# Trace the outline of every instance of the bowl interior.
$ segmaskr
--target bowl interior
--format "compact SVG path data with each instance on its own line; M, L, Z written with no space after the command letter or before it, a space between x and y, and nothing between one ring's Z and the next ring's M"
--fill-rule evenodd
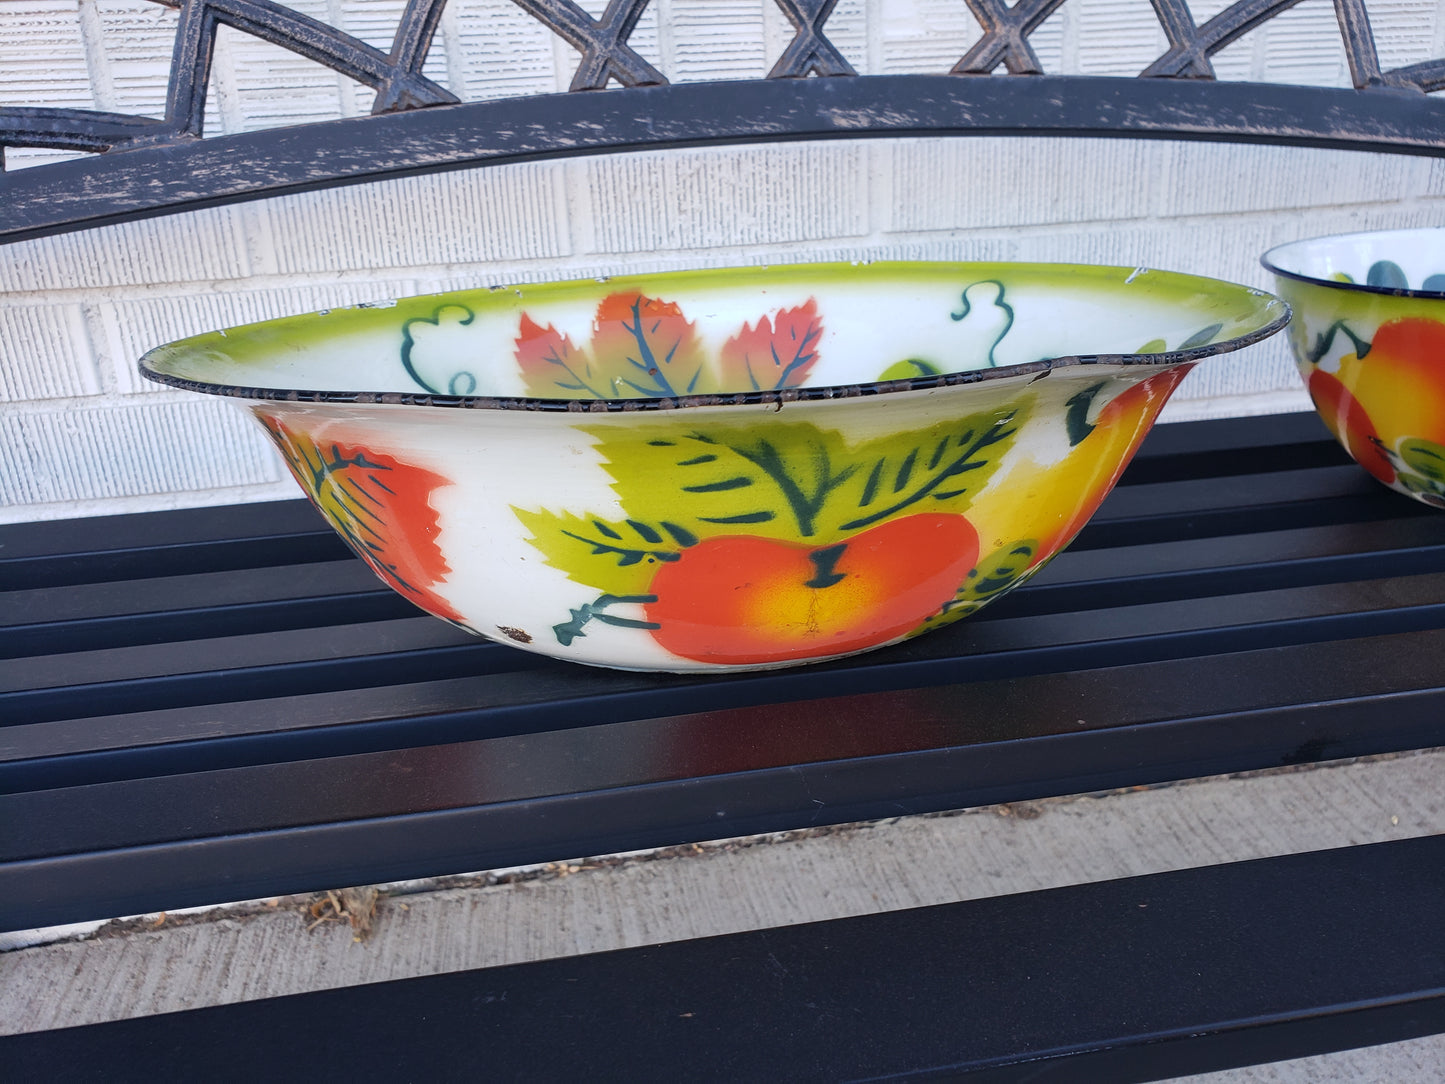
M358 394L552 399L634 399L843 386L1021 366L1069 356L1205 355L1277 326L1286 311L1279 299L1247 287L1193 276L1135 268L1014 264L868 263L725 269L470 290L298 316L201 335L150 351L141 364L147 376L194 390L274 397L299 390L340 397Z
M1270 250L1262 260L1269 270L1289 276L1333 285L1358 286L1393 292L1445 292L1445 228L1419 228L1339 235L1293 242Z

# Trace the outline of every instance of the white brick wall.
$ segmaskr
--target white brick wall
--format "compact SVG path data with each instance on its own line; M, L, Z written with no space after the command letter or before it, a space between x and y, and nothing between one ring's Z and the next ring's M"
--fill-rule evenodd
M701 265L872 257L1055 260L1157 265L1268 286L1257 255L1280 240L1353 229L1439 223L1445 210L1445 165L1430 160L1308 150L1105 140L959 138L715 148L520 165L391 181L135 223L0 248L0 522L276 497L295 493L270 450L231 404L157 388L135 376L134 360L149 347L197 331L293 312L468 285ZM176 11L143 0L8 0L0 9L0 104L75 106L160 115ZM451 0L425 73L466 100L563 90L578 54L506 0ZM219 39L206 121L211 134L368 113L372 92L291 53L229 30ZM653 0L631 44L676 82L759 77L771 67L793 30L772 0ZM860 73L946 72L977 38L979 28L962 0L840 0L826 32ZM1031 39L1046 71L1134 75L1166 46L1147 0L1070 0ZM1349 85L1330 0L1308 0L1214 57L1220 78ZM1196 370L1169 408L1174 419L1301 408L1307 404L1281 338ZM1445 0L1370 0L1377 41L1386 68L1445 54ZM404 0L291 0L295 7L385 49ZM9 152L12 169L63 157L55 152ZM1200 25L1229 0L1193 0ZM606 0L582 0L595 17Z

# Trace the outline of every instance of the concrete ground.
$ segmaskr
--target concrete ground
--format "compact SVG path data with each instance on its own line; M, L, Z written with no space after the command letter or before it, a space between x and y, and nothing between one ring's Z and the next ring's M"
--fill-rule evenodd
M309 991L1026 891L1204 865L1445 832L1445 748L1098 794L851 825L451 878L246 903L199 913L145 916L80 931L44 931L0 941L1 1034L20 1033ZM1322 1081L1445 1082L1445 1035L1427 1039L1193 1078L1215 1084Z

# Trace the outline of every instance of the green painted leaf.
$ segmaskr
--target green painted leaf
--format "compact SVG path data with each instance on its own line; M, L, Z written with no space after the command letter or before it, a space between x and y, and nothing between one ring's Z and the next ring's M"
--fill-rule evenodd
M935 364L921 359L910 358L892 364L879 375L878 380L887 381L934 376L940 375L942 370Z
M673 522L648 522L640 520L606 521L600 518L568 512L530 511L513 507L513 511L531 534L529 542L546 557L546 563L567 573L569 577L611 595L626 597L645 594L660 563L676 561L685 547L697 543L694 533Z
M820 533L840 536L868 528L895 515L910 512L963 512L993 473L1023 419L1017 411L1001 415L989 412L871 441L848 451L850 469L817 517Z
M1382 260L1375 263L1368 269L1366 283L1370 286L1394 289L1408 289L1408 280L1403 271L1397 264L1388 260Z
M1308 361L1313 364L1317 363L1328 354L1334 343L1336 334L1343 334L1354 346L1357 359L1364 359L1370 351L1372 344L1364 340L1350 329L1342 319L1333 323L1326 331L1319 334L1307 354Z
M974 612L999 594L1017 585L1033 575L1042 565L1031 565L1038 551L1038 542L1033 539L1022 539L1004 546L990 554L981 558L953 599L945 603L940 612L929 618L922 631L950 623Z
M698 536L738 533L785 539L817 536L819 511L855 467L848 466L848 449L840 435L805 423L772 423L758 427L704 426L686 434L660 427L618 440L613 429L599 431L605 468L615 480L614 488L625 508L645 516L649 509Z
M1222 329L1222 323L1215 323L1199 330L1184 340L1177 349L1186 350L1206 345L1213 341Z
M1096 426L1087 419L1098 394L1109 385L1107 381L1101 381L1079 391L1066 402L1065 425L1070 447L1076 447L1093 432Z
M828 543L907 511L962 511L991 476L1022 419L1017 414L987 412L850 446L841 434L806 423L771 422L758 426L704 425L684 435L662 428L635 431L620 439L613 428L595 430L605 465L624 508L651 522L665 514L667 521L699 538L742 533L756 536Z
M984 599L991 598L1014 584L1026 572L1038 551L1038 543L1032 539L1019 541L1004 547L980 560L975 572L962 590L973 598Z
M1400 445L1399 458L1412 472L1439 483L1445 483L1445 447L1421 438L1413 438L1405 441Z
M1401 442L1398 453L1376 438L1371 439L1389 460L1396 471L1396 484L1423 502L1436 507L1445 507L1445 447L1422 438L1410 438Z
M561 646L568 648L576 638L586 636L585 626L592 621L616 627L649 630L654 630L660 627L658 623L638 618L626 617L610 610L611 607L629 604L644 604L658 601L655 595L618 596L604 593L592 602L569 610L569 619L552 627L554 635Z

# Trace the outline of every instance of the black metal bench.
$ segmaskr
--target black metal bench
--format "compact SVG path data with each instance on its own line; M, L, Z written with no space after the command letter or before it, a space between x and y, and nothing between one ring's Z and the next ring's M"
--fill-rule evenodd
M1380 753L1445 744L1445 517L1386 492L1347 460L1311 414L1161 427L1078 542L1032 583L975 618L908 644L838 663L746 677L677 677L589 671L472 639L416 612L375 581L303 502L199 510L0 527L0 928L15 928ZM1147 1079L1445 1031L1445 837L1275 859L580 958L315 994L0 1040L0 1058L21 1070L142 1076L227 1065L231 1074L406 1065L405 1074L579 1075L602 1048L629 1076L835 1079L912 1074ZM779 0L800 30L771 80L415 108L318 126L198 141L209 41L217 19L272 38L375 85L382 108L443 104L418 73L440 4L412 2L389 58L254 0L186 4L165 120L0 108L0 142L124 151L5 175L2 237L11 240L234 200L412 172L575 153L766 139L1003 132L1209 138L1445 155L1445 106L1424 95L1445 80L1445 61L1381 74L1361 3L1336 3L1359 91L1218 84L1206 79L788 78L844 74L822 31L830 3ZM598 23L555 0L523 2L585 52L576 86L657 83L624 44L641 4L619 0ZM1238 5L1196 32L1183 4L1155 3L1173 45L1150 75L1201 76L1210 53L1290 3ZM1056 4L977 2L986 35L954 71L1030 70L1027 32ZM473 769L514 760L529 770L506 778Z
M394 600L303 503L120 517L98 535L81 520L0 529L6 622L0 812L0 927L11 928L1075 792L1445 744L1445 518L1383 490L1347 460L1311 414L1170 426L1157 430L1098 517L1043 576L972 621L856 660L773 674L689 678L590 671L470 639ZM686 943L53 1032L0 1042L17 1064L123 1065L172 1073L219 1059L248 1071L294 1071L317 1029L368 1041L325 1048L338 1066L386 1052L512 1072L583 1067L599 1043L649 1075L848 1077L963 1067L999 1069L1054 1057L1069 1078L1140 1079L1401 1038L1445 1029L1440 901L1445 886L1445 836ZM706 1031L679 1029L683 1011L707 1017ZM485 766L521 762L527 770L510 777Z

